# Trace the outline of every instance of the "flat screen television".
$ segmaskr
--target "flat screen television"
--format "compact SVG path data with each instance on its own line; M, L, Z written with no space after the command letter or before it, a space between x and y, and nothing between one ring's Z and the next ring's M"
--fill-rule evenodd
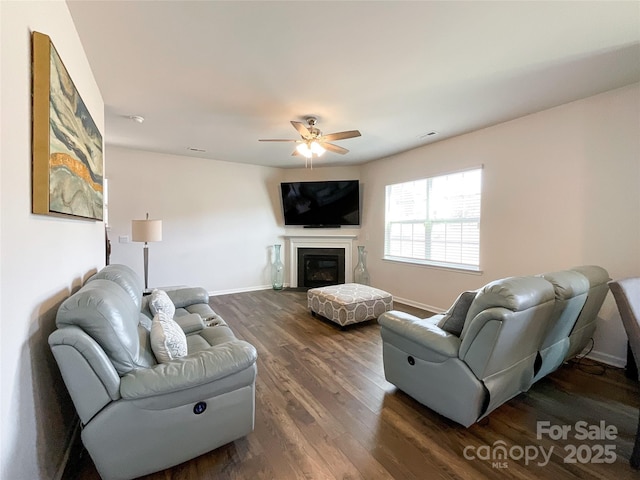
M282 202L285 225L324 228L346 226L356 226L360 224L360 203L359 180L342 180L337 181L285 182L281 183Z

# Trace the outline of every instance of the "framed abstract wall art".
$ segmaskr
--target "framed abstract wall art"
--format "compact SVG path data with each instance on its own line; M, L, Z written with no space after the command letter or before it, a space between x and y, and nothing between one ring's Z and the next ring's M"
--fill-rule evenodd
M103 220L103 144L101 135L49 37L39 32L32 32L32 53L33 57L32 86L33 105L32 110L33 131L32 168L32 212L38 214L68 216L83 219Z

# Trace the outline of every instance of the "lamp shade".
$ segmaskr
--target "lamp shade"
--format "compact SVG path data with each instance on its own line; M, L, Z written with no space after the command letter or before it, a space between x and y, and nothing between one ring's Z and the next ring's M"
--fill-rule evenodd
M162 220L148 220L132 220L132 240L135 242L157 242L162 241Z

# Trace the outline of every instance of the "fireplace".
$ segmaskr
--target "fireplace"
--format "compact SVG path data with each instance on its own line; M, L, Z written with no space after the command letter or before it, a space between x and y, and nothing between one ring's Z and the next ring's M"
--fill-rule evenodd
M305 232L305 234L293 234L284 236L287 242L286 249L287 254L285 263L289 272L290 287L303 287L304 283L304 271L301 272L299 265L300 256L297 251L307 249L315 253L322 255L333 255L337 254L341 256L339 259L340 264L339 280L343 283L351 283L353 280L353 266L352 262L353 242L358 236L348 233L333 234L319 233L309 233ZM323 275L329 273L325 271Z
M298 286L303 287L312 288L345 283L345 249L341 248L297 248L298 282Z

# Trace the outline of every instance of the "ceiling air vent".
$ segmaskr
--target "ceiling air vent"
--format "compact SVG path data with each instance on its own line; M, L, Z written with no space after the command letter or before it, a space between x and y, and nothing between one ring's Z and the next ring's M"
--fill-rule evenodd
M435 131L430 131L419 136L420 139L426 139L437 135L439 133Z

